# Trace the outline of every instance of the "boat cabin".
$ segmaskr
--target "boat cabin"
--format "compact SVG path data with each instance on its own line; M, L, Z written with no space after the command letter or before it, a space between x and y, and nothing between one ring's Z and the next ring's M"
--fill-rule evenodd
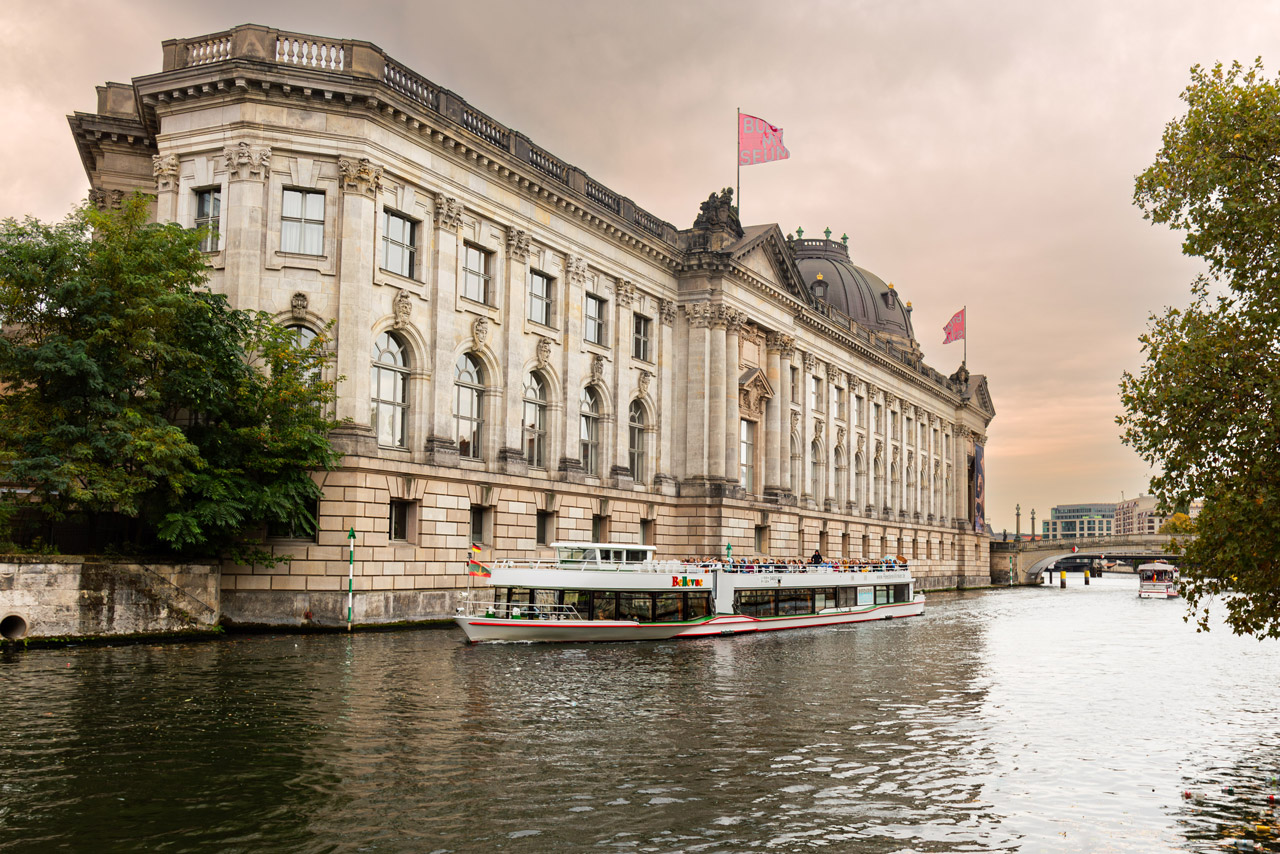
M625 545L594 543L582 543L563 542L551 544L556 552L558 561L563 565L584 568L596 567L603 568L610 568L625 564L642 563L652 560L656 547L649 545Z

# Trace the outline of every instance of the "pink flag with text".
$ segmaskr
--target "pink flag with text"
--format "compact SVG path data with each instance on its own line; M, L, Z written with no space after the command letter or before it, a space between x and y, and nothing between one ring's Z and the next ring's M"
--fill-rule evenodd
M790 158L789 152L783 144L783 130L760 118L744 114L739 114L738 142L739 150L739 165L752 165Z
M948 323L943 327L946 337L943 343L948 343L965 338L965 309L962 309L954 315Z

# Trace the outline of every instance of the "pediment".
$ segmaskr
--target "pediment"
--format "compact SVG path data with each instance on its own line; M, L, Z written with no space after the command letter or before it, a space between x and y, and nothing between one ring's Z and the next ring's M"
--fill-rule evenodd
M726 248L731 260L749 270L757 276L769 282L780 290L800 299L807 305L812 305L812 297L795 264L782 233L776 224L749 226L740 240Z
M739 383L739 404L741 412L748 417L763 418L765 402L774 397L774 392L763 371L756 367L751 367L741 375Z

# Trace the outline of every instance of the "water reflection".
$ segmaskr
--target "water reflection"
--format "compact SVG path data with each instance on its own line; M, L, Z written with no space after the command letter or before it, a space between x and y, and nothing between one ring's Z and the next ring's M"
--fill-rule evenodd
M1234 836L1275 843L1259 830L1266 792L1278 792L1260 769L1278 767L1276 644L1196 633L1181 622L1179 604L1136 600L1130 579L1102 579L1089 588L999 591L933 597L924 618L752 637L612 645L464 645L454 630L344 636L238 638L209 644L33 651L0 660L12 725L0 733L0 850L333 851L521 851L623 849L654 851L1217 851Z

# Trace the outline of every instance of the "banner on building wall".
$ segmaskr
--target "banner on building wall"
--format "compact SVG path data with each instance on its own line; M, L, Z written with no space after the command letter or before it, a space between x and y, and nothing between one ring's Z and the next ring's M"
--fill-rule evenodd
M973 515L975 531L980 534L985 533L985 477L984 446L975 442L974 447L973 491L974 497L974 511Z

